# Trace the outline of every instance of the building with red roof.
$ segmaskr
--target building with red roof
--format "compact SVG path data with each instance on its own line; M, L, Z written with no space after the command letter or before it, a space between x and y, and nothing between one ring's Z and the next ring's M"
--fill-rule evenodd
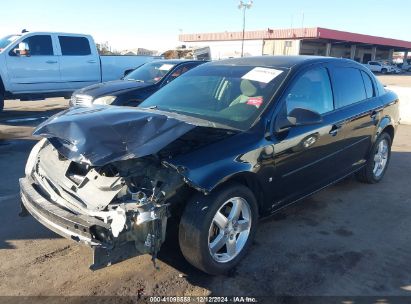
M387 60L391 61L394 52L404 52L406 57L411 49L411 42L396 39L360 34L318 27L313 28L269 29L265 30L247 31L244 34L244 56L265 55L312 55L350 58L359 62L367 62L371 60ZM237 32L200 33L188 34L181 34L178 39L186 44L201 46L209 46L211 50L212 59L221 59L241 56L241 46L243 38L243 32Z

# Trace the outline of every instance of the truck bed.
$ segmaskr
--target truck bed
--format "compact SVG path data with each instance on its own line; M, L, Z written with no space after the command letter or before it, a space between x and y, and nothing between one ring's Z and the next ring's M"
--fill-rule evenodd
M100 57L101 62L102 78L102 82L118 79L122 78L124 75L124 71L129 70L131 66L132 68L136 68L147 62L157 59L162 58L158 56L150 56L128 55L105 55Z

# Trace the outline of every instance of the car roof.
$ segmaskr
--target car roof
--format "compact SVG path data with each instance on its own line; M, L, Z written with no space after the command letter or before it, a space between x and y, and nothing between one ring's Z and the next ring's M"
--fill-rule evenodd
M91 35L87 34L76 33L58 32L52 32L34 31L26 31L26 32L14 34L17 36L23 36L42 35L65 35L76 36L87 37L91 37Z
M254 66L278 67L287 68L291 68L298 65L302 65L323 62L332 62L339 63L343 62L348 63L354 63L356 62L348 59L328 57L316 56L308 56L302 55L300 56L259 56L249 57L235 58L217 61L214 61L208 64L215 65Z
M197 62L201 63L205 63L208 61L200 60L194 60L188 59L190 60L182 59L161 59L159 60L155 60L150 62L153 63L157 63L174 64L186 63Z

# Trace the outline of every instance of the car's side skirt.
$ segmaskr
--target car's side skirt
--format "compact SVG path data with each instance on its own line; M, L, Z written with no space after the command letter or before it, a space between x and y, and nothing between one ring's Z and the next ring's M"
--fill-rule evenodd
M315 190L296 199L284 204L279 207L278 208L274 207L269 214L264 217L267 217L271 216L283 209L300 201L308 197L313 195L318 192L326 188L335 184L360 170L367 164L365 162L362 166L358 167L346 174L345 174L331 182ZM276 202L275 205L278 206L278 202Z

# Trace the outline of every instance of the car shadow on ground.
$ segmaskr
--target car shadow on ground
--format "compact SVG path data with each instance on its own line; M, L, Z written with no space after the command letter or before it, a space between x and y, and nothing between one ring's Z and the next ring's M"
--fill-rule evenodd
M279 226L284 226L292 224L287 217L292 217L298 214L303 214L304 210L312 212L317 212L327 206L327 203L315 199L315 197L309 197L299 202L289 206L281 210L270 216L260 219L259 226L257 232L257 237L249 251L249 256L226 274L217 276L210 275L203 272L191 265L184 257L179 247L178 240L178 236L176 232L169 234L158 255L159 260L173 267L180 273L184 274L184 278L193 285L208 289L212 292L209 296L225 294L230 294L225 288L223 283L227 280L236 280L236 278L243 280L251 280L249 286L256 286L253 277L248 277L247 273L249 266L244 267L243 263L248 263L247 260L255 260L255 264L262 268L257 270L257 272L265 272L266 267L267 257L263 258L264 263L258 263L260 254L265 255L265 250L262 246L262 242L259 240L259 235L266 234L272 225ZM354 182L354 178L349 177L339 183L350 184ZM316 225L316 221L304 218L306 225ZM244 291L244 295L256 295L261 292L254 293L252 290Z
M1 210L0 215L0 249L13 249L12 241L17 240L32 240L48 238L58 238L60 237L44 227L31 216L25 217L19 217L20 209L19 184L18 179L24 175L24 168L29 152L37 140L17 139L12 140L0 140L0 157L1 161L0 178L0 206Z
M158 258L183 274L185 279L193 285L202 287L211 291L211 295L242 295L252 295L257 296L272 295L274 291L279 290L285 295L310 294L314 289L314 295L325 294L332 289L346 295L345 290L351 290L350 294L383 294L388 291L399 295L406 294L406 290L401 290L401 286L409 285L407 280L408 266L404 268L402 259L408 259L408 254L399 254L395 251L411 252L411 248L406 248L400 244L407 238L406 234L399 235L402 221L406 221L406 217L411 211L403 208L407 190L401 184L408 183L399 177L411 169L411 152L392 152L391 164L384 179L378 184L365 184L358 182L355 176L347 177L329 188L285 208L275 214L260 221L255 240L247 256L231 271L227 275L214 276L208 275L191 266L184 258L178 246L178 241L175 236L163 245ZM376 264L385 269L384 256L396 256L385 271L392 271L393 263L404 271L388 282L383 274L378 273L371 275ZM381 224L382 215L388 222L392 218L398 219L398 227ZM336 287L330 278L342 281L341 286ZM352 276L358 276L357 285L353 284ZM381 237L387 240L381 244ZM382 204L389 200L391 204ZM398 214L403 213L403 220ZM364 269L368 270L362 275Z
M31 216L23 217L19 216L20 211L19 202L21 198L17 197L11 200L14 205L10 208L9 217L6 221L3 221L2 228L0 234L0 250L5 249L15 249L15 247L12 243L14 242L12 241L25 240L56 239L62 237L43 226L32 217Z

